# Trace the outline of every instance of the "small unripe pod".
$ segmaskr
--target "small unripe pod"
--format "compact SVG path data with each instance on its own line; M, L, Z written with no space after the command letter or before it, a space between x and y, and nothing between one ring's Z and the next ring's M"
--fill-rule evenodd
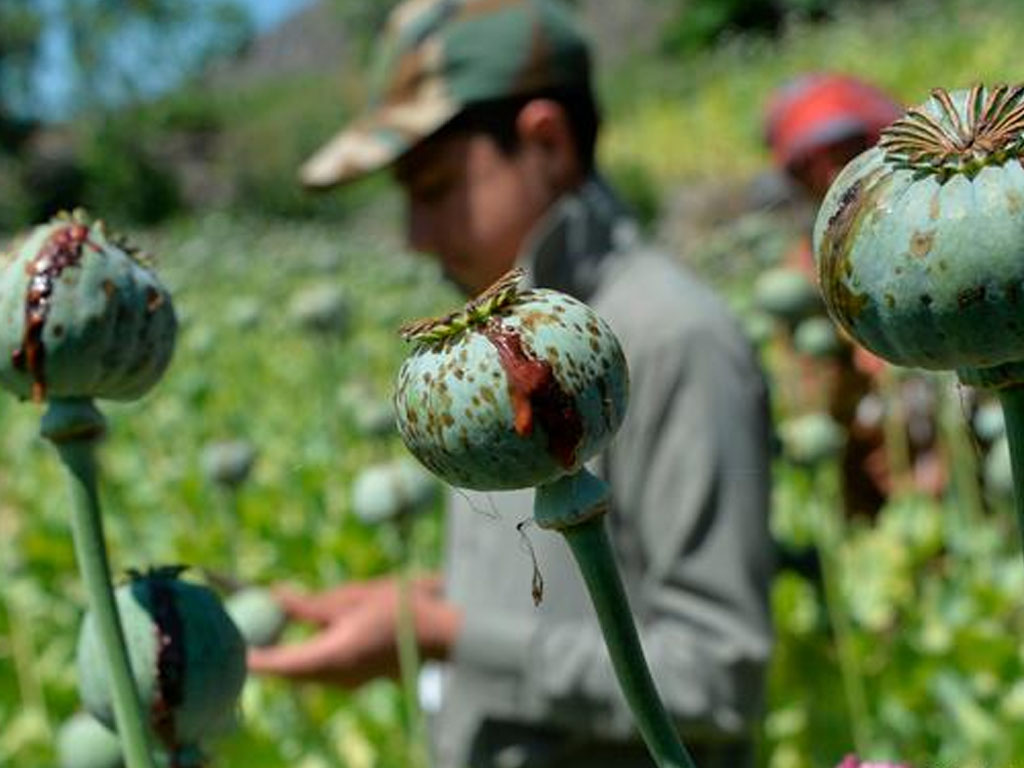
M418 464L408 459L403 459L368 467L359 473L353 485L353 511L363 521L371 524L424 510L437 497L438 485L436 479Z
M115 733L86 712L77 712L61 725L56 738L56 749L59 768L123 768L122 751L120 741Z
M204 473L211 482L230 488L238 487L247 479L256 460L256 451L252 444L244 440L212 442L204 447L201 456L201 465Z
M452 485L481 490L502 490L540 485L574 473L609 442L625 415L629 376L622 351L611 329L585 304L560 292L544 289L516 291L514 272L467 305L465 310L442 319L415 323L403 329L403 334L416 345L399 370L395 399L396 414L400 433L411 453L433 472Z
M264 647L276 643L287 624L287 615L269 590L258 587L246 587L228 596L223 605L239 630L247 645L255 647Z
M795 323L819 310L821 306L821 299L812 281L802 273L794 269L783 267L776 267L763 272L757 277L754 287L754 297L757 308L775 318L788 323Z
M992 443L1005 434L1005 418L1003 410L998 401L983 402L978 408L972 420L972 428L976 436L983 442Z
M142 396L157 382L171 360L176 332L176 319L168 292L130 246L108 234L102 222L91 223L81 212L71 216L60 216L32 230L5 260L0 260L0 384L21 398L103 398L128 401Z
M794 331L793 343L796 350L801 353L810 357L819 359L833 357L838 354L842 347L843 342L831 320L825 316L817 315L805 319L798 324Z
M179 568L164 568L136 575L116 589L115 596L138 694L149 719L151 731L171 754L201 745L206 739L226 732L233 726L237 700L246 677L245 642L215 593L207 587L177 579ZM76 653L80 693L86 709L103 724L114 728L112 694L106 671L105 652L98 635L93 615L89 612L83 621Z
M380 437L395 433L395 418L393 409L390 402L386 400L369 402L355 411L355 425L360 434L367 437Z
M747 339L756 347L760 347L771 339L775 329L775 322L771 316L760 310L753 310L742 315L742 328Z
M341 334L348 328L351 313L349 305L344 295L337 287L326 283L316 285L303 289L294 295L289 306L289 312L294 321L302 328L320 334Z
M995 497L1005 499L1012 499L1014 491L1009 442L1005 435L1001 435L995 441L990 448L984 460L983 473L985 488Z
M779 428L780 437L786 454L793 462L805 465L814 465L833 458L837 456L844 443L844 429L825 413L810 413L784 421Z

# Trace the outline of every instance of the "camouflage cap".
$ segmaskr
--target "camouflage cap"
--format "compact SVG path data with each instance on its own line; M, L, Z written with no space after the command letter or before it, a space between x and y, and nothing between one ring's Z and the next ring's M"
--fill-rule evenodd
M377 50L367 110L316 152L300 169L301 182L310 187L325 188L349 182L386 166L459 113L467 104L532 93L554 88L589 85L590 71L588 46L567 8L555 0L407 0L392 12Z

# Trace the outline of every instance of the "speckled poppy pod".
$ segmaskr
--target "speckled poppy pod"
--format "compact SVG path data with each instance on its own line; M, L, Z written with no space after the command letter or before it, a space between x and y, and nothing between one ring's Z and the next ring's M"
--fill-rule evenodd
M202 743L229 730L234 724L238 698L246 677L245 641L212 589L179 579L179 567L165 567L134 575L116 590L116 601L128 648L136 689L149 717L149 727L174 759L173 765L194 765ZM77 659L80 692L86 708L100 722L113 728L114 718L111 688L103 661L104 651L91 613L86 615L79 637Z
M538 486L577 472L587 460L602 450L618 429L627 407L628 375L624 356L612 331L588 306L562 293L547 289L517 290L522 273L516 269L458 312L436 320L421 321L405 326L403 336L415 345L399 371L394 401L399 430L408 449L427 467L451 485L480 490L498 490Z
M830 314L860 343L891 363L931 369L956 369L966 381L976 372L1024 359L1024 320L1021 315L1024 276L1024 86L975 87L951 93L935 88L931 99L885 129L878 144L852 161L835 180L818 213L814 236L820 286Z
M102 221L92 222L82 211L62 215L33 229L11 252L0 259L0 384L22 398L98 398L128 400L140 397L156 383L172 358L177 322L169 294L133 247L108 233Z

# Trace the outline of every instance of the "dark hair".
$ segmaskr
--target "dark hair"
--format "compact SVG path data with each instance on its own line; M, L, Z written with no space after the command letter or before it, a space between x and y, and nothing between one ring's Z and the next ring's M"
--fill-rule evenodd
M521 109L529 102L536 99L549 99L558 103L565 110L581 167L585 173L591 171L594 164L596 139L600 123L600 113L590 87L570 87L544 90L508 97L471 103L439 129L434 136L459 133L482 134L489 136L505 155L512 155L518 150L520 142L516 127L516 120Z

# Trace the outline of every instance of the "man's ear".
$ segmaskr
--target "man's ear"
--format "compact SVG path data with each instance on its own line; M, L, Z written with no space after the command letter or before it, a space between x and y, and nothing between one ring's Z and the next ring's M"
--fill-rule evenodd
M522 146L531 148L539 152L543 161L541 166L549 182L559 190L567 189L578 183L582 174L575 141L567 114L563 106L552 99L538 98L527 102L517 115L516 128Z

